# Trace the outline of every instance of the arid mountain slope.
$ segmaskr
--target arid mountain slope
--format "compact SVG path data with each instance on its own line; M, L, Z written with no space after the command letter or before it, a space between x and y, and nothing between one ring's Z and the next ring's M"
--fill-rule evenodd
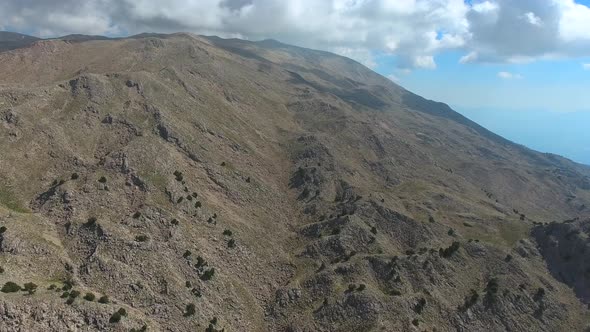
M0 236L0 283L38 284L35 294L0 293L0 331L51 331L74 330L125 331L145 327L151 331L357 331L548 331L583 330L588 323L588 312L571 287L554 277L530 233L534 224L579 217L590 205L590 169L557 156L538 153L507 141L452 111L447 105L422 99L347 58L270 41L256 43L183 34L139 36L114 40L78 37L35 42L27 47L0 53L0 224L6 228ZM81 299L87 293L110 297L107 304ZM115 311L123 307L127 314L117 322Z

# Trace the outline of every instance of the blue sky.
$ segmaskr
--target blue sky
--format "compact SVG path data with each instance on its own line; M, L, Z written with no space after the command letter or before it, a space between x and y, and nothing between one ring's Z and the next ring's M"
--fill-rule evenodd
M272 38L290 44L334 52L357 60L410 90L431 99L444 102L486 127L512 140L542 151L560 154L590 165L589 140L585 128L590 122L590 0L260 0L173 0L164 2L156 0L63 0L41 1L1 0L0 5L0 29L27 33L41 37L52 37L74 33L114 36L121 36L144 32L168 33L182 31L254 40Z

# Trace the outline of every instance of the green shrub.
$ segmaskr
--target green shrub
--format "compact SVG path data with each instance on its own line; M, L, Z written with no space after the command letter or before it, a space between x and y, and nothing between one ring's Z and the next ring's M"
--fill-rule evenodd
M429 216L429 222L431 223L435 223L436 222L433 216Z
M58 287L54 284L52 284L46 289L50 290L54 290Z
M5 270L1 265L0 268L0 274L5 272Z
M192 288L191 293L197 297L201 297L202 295L199 289L195 288Z
M99 298L98 302L102 304L106 304L110 303L109 297L106 295L104 295Z
M226 166L226 162L222 162L221 165L222 166Z
M91 302L95 300L95 294L89 292L85 294L84 299Z
M196 207L194 208L201 208L202 207L202 203L199 201L197 201L194 206Z
M460 243L458 241L454 241L449 247L442 249L442 247L439 251L440 256L446 258L448 258L452 256L460 247Z
M228 242L228 247L231 248L235 248L236 245L235 240L236 239L230 239Z
M455 231L451 228L452 229L449 229L447 233L449 236L453 236L455 235Z
M7 227L5 226L0 226L0 234L2 234L6 232L7 231Z
M215 269L214 268L210 268L209 270L204 271L200 278L205 281L212 279L215 273Z
M64 286L63 284L62 290L67 291L73 288L73 284L72 280L68 280L70 279L64 281ZM66 269L68 269L69 264L66 264Z
M60 297L63 298L67 298L71 295L70 294L68 291L64 291Z
M360 284L357 289L357 291L362 291L366 289L366 285L364 284Z
M424 298L420 298L414 307L414 311L418 314L420 314L422 313L424 308L426 304L426 300Z
M116 313L113 313L109 320L110 323L118 323L121 319L122 317L120 313L118 312L114 312Z
M228 229L226 229L223 231L223 235L232 236L232 231Z
M149 240L147 239L149 239L147 235L145 235L141 234L143 235L138 235L135 237L135 241L140 242L145 242Z
M117 311L121 316L125 316L125 317L127 316L127 312L126 309L122 308L121 308Z
M377 234L377 230L376 227L373 226L371 229L371 233L376 234Z
M80 176L76 173L74 173L71 175L71 179L74 180L78 179L79 177Z
M177 225L179 224L179 221L176 219L172 219L171 224L176 226Z
M416 317L416 319L412 320L412 324L417 327L419 326L419 321Z
M349 284L348 289L349 292L352 292L356 290L357 286L354 284Z
M80 292L76 290L72 290L70 293L70 297L74 298L78 298L76 297L80 296L81 293Z
M192 255L192 252L190 250L186 250L183 255L183 258L187 258Z
M92 225L96 224L97 220L97 218L95 217L90 217L89 219L88 217L87 224L88 226L92 226Z
M477 291L473 289L470 290L470 295L466 296L464 302L463 306L460 308L463 312L464 311L468 309L477 303L478 299L479 299L479 295Z
M183 181L183 176L182 172L181 172L177 170L172 174L174 174L176 181L180 182Z
M186 317L194 315L196 312L196 306L192 303L191 303L187 305L186 308L184 316Z
M17 292L21 290L21 287L17 284L13 282L9 281L7 282L6 282L0 290L1 292L6 293L12 293Z
M136 219L140 218L141 216L141 212L138 211L134 213L133 218Z
M191 282L187 280L185 283L185 287L189 288L193 286L192 285Z
M70 305L74 303L75 299L76 298L70 297L66 300L66 304Z
M182 196L177 199L177 204L179 204L184 200L184 196L183 198Z
M246 182L249 183L251 182L251 178L249 177L247 177Z
M99 178L98 182L102 183L106 183L107 181L106 177L103 176Z
M30 295L34 294L36 291L38 286L35 284L31 282L27 282L29 283L25 283L24 286L23 290L27 292Z
M217 317L213 317L210 321L210 324L216 325L218 321Z
M198 268L202 267L203 266L207 265L207 262L200 256L198 256L197 259L197 263L194 265Z

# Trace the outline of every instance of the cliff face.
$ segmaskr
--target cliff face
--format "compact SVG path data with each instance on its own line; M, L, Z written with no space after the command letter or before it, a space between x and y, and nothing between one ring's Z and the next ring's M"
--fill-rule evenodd
M351 60L328 53L302 49L270 41L256 43L182 34L144 35L118 40L97 40L93 37L33 42L30 46L0 53L0 226L7 227L0 235L0 285L34 283L37 290L0 294L0 331L124 330L183 331L204 330L255 331L430 331L524 330L535 331L584 330L589 314L576 295L586 298L568 278L581 272L568 266L565 279L556 275L539 223L577 217L590 205L590 169L560 157L538 153L505 140L452 111L448 106L418 97ZM108 304L97 301L107 295Z

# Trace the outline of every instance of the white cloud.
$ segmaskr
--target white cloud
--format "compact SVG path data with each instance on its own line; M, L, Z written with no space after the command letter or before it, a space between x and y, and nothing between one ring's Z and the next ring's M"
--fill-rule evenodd
M390 74L386 76L387 78L395 83L399 83L401 79L397 76L394 74Z
M536 26L540 26L542 25L542 21L540 17L536 16L535 14L531 12L528 12L524 14L524 17L528 23L529 23Z
M590 63L583 63L582 66L584 70L590 70Z
M522 75L504 71L502 71L497 74L497 76L500 78L509 80L516 79L522 79L523 77Z
M147 0L46 0L42 1L24 0L0 0L0 26L21 31L34 31L37 35L52 36L73 33L98 34L132 34L142 32L170 32L183 31L224 36L237 36L253 40L272 38L291 44L337 52L355 59L369 66L375 66L374 53L396 54L400 68L436 68L435 55L450 49L464 51L461 63L476 62L494 62L533 61L546 58L590 56L590 8L570 0L474 0L469 4L462 0L237 0L171 0L167 1Z

